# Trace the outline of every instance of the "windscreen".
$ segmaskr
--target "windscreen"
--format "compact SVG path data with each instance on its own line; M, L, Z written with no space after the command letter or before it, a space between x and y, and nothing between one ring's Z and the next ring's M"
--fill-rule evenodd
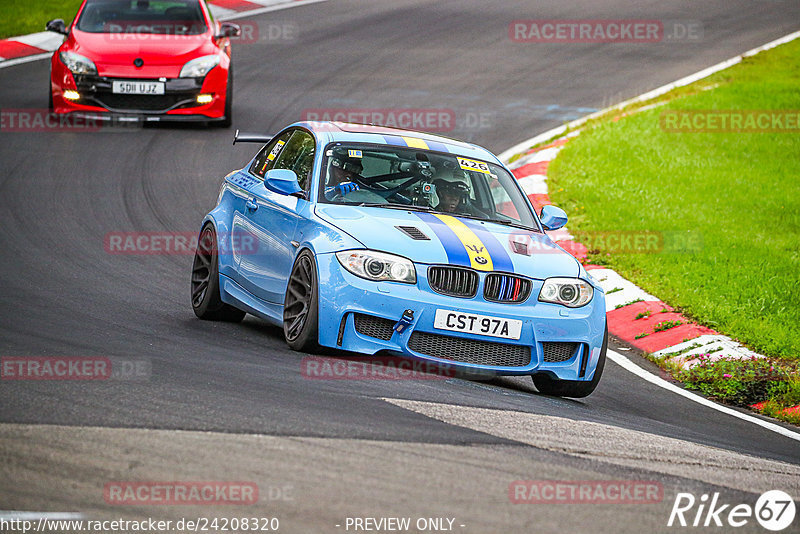
M490 221L537 230L538 226L527 202L513 177L500 165L471 158L417 149L376 145L336 144L327 148L319 195L320 202L422 210Z
M202 34L208 29L198 0L169 0L165 1L135 0L89 0L83 10L77 25L78 30L94 33L133 34L186 35Z

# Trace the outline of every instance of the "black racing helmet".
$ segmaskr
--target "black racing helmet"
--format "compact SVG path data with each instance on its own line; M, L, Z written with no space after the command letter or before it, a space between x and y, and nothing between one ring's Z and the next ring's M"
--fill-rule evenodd
M459 169L456 169L442 177L435 179L433 183L436 187L437 193L442 192L458 196L463 199L467 198L470 194L471 190L464 172Z

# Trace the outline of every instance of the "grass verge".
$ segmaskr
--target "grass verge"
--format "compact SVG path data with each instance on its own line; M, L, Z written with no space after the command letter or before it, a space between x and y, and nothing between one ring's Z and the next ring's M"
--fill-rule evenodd
M81 0L38 0L34 2L4 2L2 9L3 15L0 19L0 38L4 38L23 35L31 33L44 31L46 23L51 19L62 18L68 24L72 21L81 4Z
M662 246L657 253L617 253L600 245L590 247L590 262L605 264L701 324L707 325L794 369L790 374L768 378L781 383L797 384L796 365L800 360L800 292L797 281L800 257L800 126L787 133L693 132L674 133L662 127L664 114L674 110L791 110L800 115L800 41L795 41L748 58L735 66L649 102L591 121L578 137L569 142L547 170L551 200L570 213L570 230L587 244L597 232L658 232ZM725 400L720 391L732 385L724 374L745 373L746 369L733 366L729 371L702 378L678 374L688 385L695 384L705 393ZM762 390L772 408L784 406L794 398L772 387ZM711 380L719 390L703 391L706 380Z
M683 367L669 355L660 357L650 354L645 354L646 358L668 371L688 388L699 392L718 401L736 406L751 408L766 415L800 426L800 364L783 360L773 360L766 358L730 359L714 359L711 352L694 357L698 363L687 369Z

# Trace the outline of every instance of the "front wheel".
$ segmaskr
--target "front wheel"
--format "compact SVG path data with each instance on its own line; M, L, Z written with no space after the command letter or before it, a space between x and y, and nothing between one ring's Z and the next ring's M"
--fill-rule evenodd
M229 68L225 99L226 99L224 111L224 119L216 124L221 128L229 128L232 124L232 114L233 92L233 65L231 64Z
M199 319L234 322L241 322L247 313L223 302L220 295L218 257L217 250L217 240L213 226L209 222L201 232L193 262L191 285L191 301L194 313Z
M318 341L318 283L314 256L310 251L304 250L298 256L292 269L286 291L283 316L283 328L286 341L291 349L303 352L314 352L319 348Z
M537 374L532 377L534 384L540 393L547 395L575 398L582 398L588 396L594 391L598 384L602 375L606 358L608 338L608 329L606 325L603 343L592 381L578 381L553 379L549 375L541 374Z

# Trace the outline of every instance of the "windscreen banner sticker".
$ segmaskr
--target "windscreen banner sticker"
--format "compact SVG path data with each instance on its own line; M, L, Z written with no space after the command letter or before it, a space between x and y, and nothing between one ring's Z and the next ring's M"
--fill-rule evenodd
M473 171L480 172L486 174L492 174L487 163L457 156L458 163L462 169L469 171Z
M402 136L403 141L404 140L408 147L412 148L416 148L426 150L430 149L426 142L422 139L404 136Z
M359 150L350 149L349 151L348 149L348 157L355 158L362 158L362 152L363 151Z
M284 145L285 145L285 141L281 140L279 140L273 148L268 156L268 161L273 161L281 151Z

